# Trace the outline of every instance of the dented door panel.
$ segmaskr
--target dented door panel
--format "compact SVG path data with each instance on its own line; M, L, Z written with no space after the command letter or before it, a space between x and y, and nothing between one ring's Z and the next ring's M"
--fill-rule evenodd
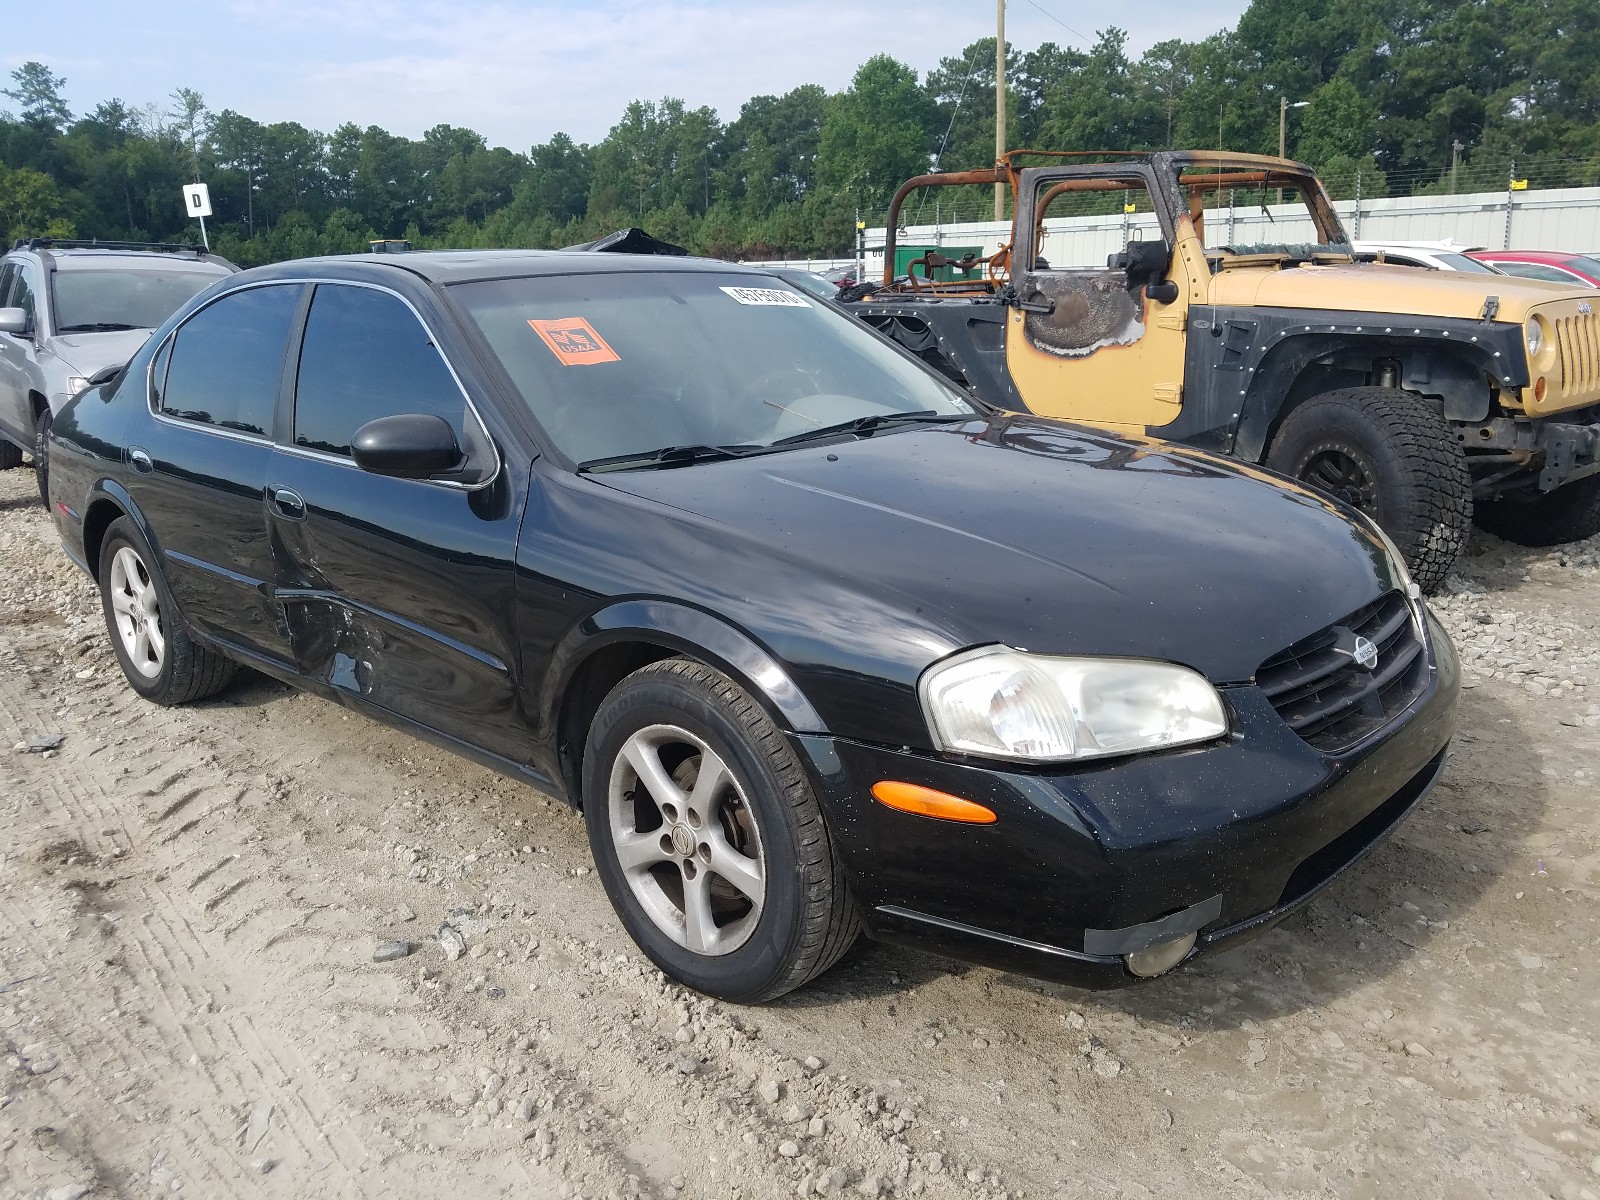
M273 547L278 572L277 595L290 635L298 671L310 678L487 751L525 764L529 758L527 723L520 701L515 667L513 558L526 489L507 466L487 487L475 491L365 473L348 462L279 449L270 472L273 488L289 492L304 504L301 515L268 499Z

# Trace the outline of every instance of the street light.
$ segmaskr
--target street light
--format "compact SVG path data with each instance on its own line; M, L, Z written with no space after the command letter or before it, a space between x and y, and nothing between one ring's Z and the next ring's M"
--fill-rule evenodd
M1280 159L1286 157L1286 116L1289 108L1299 109L1308 106L1310 101L1288 102L1285 95L1280 95L1280 109L1278 155ZM1277 192L1277 203L1281 205L1283 201L1283 187L1278 187Z

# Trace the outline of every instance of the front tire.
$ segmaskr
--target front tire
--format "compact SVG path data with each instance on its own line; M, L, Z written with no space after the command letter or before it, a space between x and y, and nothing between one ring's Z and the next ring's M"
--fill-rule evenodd
M43 407L37 417L35 423L35 439L33 453L33 464L41 499L47 509L49 508L48 478L48 440L53 422L53 415L48 407Z
M17 446L4 438L0 436L0 470L14 469L23 465L24 457L23 451Z
M1473 508L1471 480L1466 458L1450 426L1427 402L1403 390L1379 387L1360 387L1332 391L1309 399L1292 411L1279 428L1267 457L1267 465L1356 508L1376 520L1399 548L1422 591L1432 593L1442 586L1470 537Z
M151 550L131 520L122 516L108 527L100 552L99 577L103 611L115 654L129 684L143 697L166 707L187 703L216 693L230 681L236 666L228 659L190 638Z
M630 936L663 972L695 990L738 1003L763 1003L801 986L832 966L857 938L860 923L817 799L788 742L760 707L729 678L697 662L672 658L645 667L624 679L604 701L591 727L583 756L583 808L592 851L606 891Z
M1547 547L1583 540L1600 533L1600 475L1594 475L1559 487L1553 491L1525 500L1506 498L1480 504L1475 514L1476 523L1485 530L1516 544L1532 547Z

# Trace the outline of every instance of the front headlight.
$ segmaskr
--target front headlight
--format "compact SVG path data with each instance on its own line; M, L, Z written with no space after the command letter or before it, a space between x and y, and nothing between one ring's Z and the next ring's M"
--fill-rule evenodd
M65 393L69 399L90 386L87 378L73 375L66 378Z
M1227 733L1227 721L1220 695L1205 678L1190 669L1173 664L1133 659L1052 657L995 646L963 652L930 667L919 680L919 694L934 742L945 751L1025 761L1062 761L1094 758L1206 741Z
M1535 318L1529 318L1524 325L1527 349L1530 360L1537 357L1543 344L1544 337L1541 323Z

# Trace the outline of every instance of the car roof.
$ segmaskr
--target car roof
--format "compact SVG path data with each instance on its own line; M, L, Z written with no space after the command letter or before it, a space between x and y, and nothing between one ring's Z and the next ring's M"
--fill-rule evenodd
M451 251L415 251L396 254L358 254L293 260L247 271L245 280L300 277L331 278L347 277L373 279L394 270L405 271L440 286L474 281L521 277L629 273L684 273L703 272L761 274L760 270L718 260L678 256L554 250L459 250Z
M1483 248L1466 243L1459 243L1449 238L1441 240L1409 240L1375 241L1357 240L1352 244L1357 251L1373 251L1383 249L1393 249L1413 252L1466 253Z
M1559 265L1568 260L1582 256L1569 252L1564 252L1533 250L1526 251L1512 250L1495 251L1491 250L1474 251L1472 257L1490 260L1516 261Z
M233 273L223 261L214 258L157 252L124 251L120 250L52 249L47 252L57 270L93 269L114 261L119 267L136 269L165 270L173 269L203 274L228 275Z

